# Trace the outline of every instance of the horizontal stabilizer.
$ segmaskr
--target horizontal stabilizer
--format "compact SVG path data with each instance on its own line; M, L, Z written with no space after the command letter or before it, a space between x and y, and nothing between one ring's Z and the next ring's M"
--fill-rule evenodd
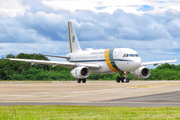
M49 57L51 57L62 58L71 59L69 57L61 56L48 55L43 55Z

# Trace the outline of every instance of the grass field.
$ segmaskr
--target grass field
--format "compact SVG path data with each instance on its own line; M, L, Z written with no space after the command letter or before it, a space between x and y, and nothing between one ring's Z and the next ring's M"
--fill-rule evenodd
M100 119L127 119L131 120L142 119L157 119L155 120L164 119L180 119L180 107L107 107L87 106L70 106L50 105L43 105L33 106L28 105L24 106L0 106L0 120L57 120L61 119L65 120L72 119L83 119L81 120L90 119L90 120L95 119L93 120Z

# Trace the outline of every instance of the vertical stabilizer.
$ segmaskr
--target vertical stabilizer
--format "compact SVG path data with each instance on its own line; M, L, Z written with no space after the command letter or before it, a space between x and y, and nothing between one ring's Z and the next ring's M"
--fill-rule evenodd
M73 26L71 21L68 21L68 26L69 40L70 49L70 53L81 51L83 50L81 49L79 44L78 39Z

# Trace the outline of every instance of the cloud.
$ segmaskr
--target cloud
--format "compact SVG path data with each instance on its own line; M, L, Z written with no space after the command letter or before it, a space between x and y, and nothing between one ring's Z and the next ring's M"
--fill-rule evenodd
M28 10L31 8L28 6L24 6L20 3L22 3L22 0L1 0L0 3L0 14L7 17L16 17L18 15L25 15L23 14L27 11L25 10Z
M168 23L167 27L170 34L175 38L180 38L180 33L179 35L180 27L180 18L178 19L174 19Z
M96 13L102 12L106 12L111 14L118 9L122 9L124 11L128 13L132 13L134 14L141 15L145 13L149 13L153 14L162 13L169 9L174 9L178 11L180 11L180 9L179 5L180 1L172 1L166 0L162 1L152 0L127 0L123 1L111 0L112 1L106 0L88 0L84 1L78 0L55 0L51 1L47 0L43 0L42 3L44 5L55 10L66 9L64 10L69 10L73 12L77 10L90 10Z

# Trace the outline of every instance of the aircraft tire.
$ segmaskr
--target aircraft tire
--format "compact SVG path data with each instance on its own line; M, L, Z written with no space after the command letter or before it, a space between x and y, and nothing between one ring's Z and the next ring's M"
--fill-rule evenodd
M81 79L77 79L77 83L81 83Z
M126 79L126 83L129 83L129 79L127 77Z
M125 78L124 76L121 80L122 84L123 83L126 81L124 80Z
M124 76L121 82L124 83L129 83L129 79L128 78L124 78Z
M86 79L82 79L82 83L86 83Z
M116 80L117 83L120 83L121 80L120 77L117 77Z

